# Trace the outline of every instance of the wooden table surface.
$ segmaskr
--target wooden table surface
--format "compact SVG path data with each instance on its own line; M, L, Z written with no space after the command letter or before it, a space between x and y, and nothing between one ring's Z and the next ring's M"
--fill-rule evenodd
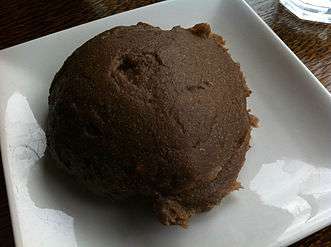
M0 49L1 49L61 30L97 19L113 14L157 2L160 0L73 0L69 1L59 0L32 0L28 1L22 0L0 0ZM327 89L331 92L331 25L322 24L300 21L280 6L277 0L246 0L276 33L295 53L315 75ZM14 245L5 186L3 173L0 166L0 247L10 247ZM300 246L321 247L331 246L331 226L330 226L307 238L293 245L296 247Z

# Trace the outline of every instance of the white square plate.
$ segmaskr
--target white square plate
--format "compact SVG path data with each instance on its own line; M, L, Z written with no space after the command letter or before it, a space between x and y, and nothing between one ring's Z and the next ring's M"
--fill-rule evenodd
M109 17L38 39L0 52L0 107L1 149L16 243L18 247L73 247L132 246L136 247L219 246L254 246L285 246L331 223L331 97L318 81L243 0L175 0L168 1ZM139 20L164 28L180 25L188 27L200 22L209 22L215 32L223 36L234 59L240 63L253 93L249 100L250 109L261 119L261 128L254 130L252 147L247 156L247 161L238 178L245 188L225 198L222 203L211 211L192 218L188 229L162 226L151 214L131 207L124 209L105 201L101 201L79 192L66 176L59 174L48 166L44 156L45 144L44 127L48 109L47 100L49 87L54 75L71 52L93 36L114 26L136 24Z

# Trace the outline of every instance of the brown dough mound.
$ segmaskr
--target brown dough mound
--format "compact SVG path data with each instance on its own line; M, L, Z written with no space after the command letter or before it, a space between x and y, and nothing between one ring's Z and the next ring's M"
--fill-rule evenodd
M236 179L245 159L245 154L249 147L250 131L250 117L246 107L246 98L250 92L247 87L239 65L233 61L224 46L222 38L211 33L209 24L199 24L190 29L174 27L170 32L142 23L127 27L117 27L98 35L80 47L67 59L55 78L50 89L47 137L50 152L57 160L59 165L95 193L117 200L139 197L153 202L153 208L162 223L168 225L175 224L186 226L188 219L194 214L209 210L226 195L240 186Z

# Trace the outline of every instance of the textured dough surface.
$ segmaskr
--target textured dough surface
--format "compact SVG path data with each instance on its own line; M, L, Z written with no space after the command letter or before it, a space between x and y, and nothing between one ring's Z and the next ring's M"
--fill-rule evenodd
M117 27L96 36L77 49L66 61L55 77L50 89L47 137L50 152L56 158L58 165L95 193L116 200L123 200L137 196L152 202L154 211L163 225L175 224L186 226L188 219L194 214L209 210L226 195L240 186L236 179L245 159L245 154L248 149L251 129L250 118L246 105L246 99L250 92L247 87L239 65L234 62L224 47L222 38L211 33L209 25L199 24L190 29L175 27L168 32L146 24L140 23L130 27Z

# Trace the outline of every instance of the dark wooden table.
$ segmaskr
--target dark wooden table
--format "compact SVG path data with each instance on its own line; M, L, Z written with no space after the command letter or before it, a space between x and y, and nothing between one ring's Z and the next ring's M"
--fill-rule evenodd
M160 0L73 0L69 1L59 0L0 0L0 49L1 49L39 37L74 26L117 13L149 4L157 2ZM316 76L327 89L331 92L331 25L313 23L301 21L289 13L279 4L277 0L246 0L279 36L296 54ZM3 173L0 166L0 247L9 247L14 246L6 192ZM296 247L300 246L323 247L331 246L331 226L330 226L307 238L293 245Z

